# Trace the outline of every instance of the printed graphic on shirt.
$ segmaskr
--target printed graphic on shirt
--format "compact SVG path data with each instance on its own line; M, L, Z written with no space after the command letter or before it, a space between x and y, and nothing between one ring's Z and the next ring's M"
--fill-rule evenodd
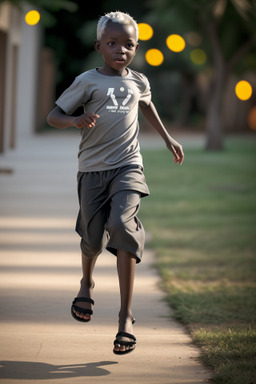
M115 93L115 88L108 88L107 95L108 96L110 97L112 103L105 108L111 112L118 113L127 113L130 111L130 107L127 105L133 94L133 91L130 89L125 90L124 86L119 89L123 95L123 99L121 103L118 103Z

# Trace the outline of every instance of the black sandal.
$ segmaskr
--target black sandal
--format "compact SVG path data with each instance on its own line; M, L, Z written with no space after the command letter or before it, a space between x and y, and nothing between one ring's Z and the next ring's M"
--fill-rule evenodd
M113 349L113 353L119 355L121 355L126 354L132 352L135 348L136 343L136 339L134 335L124 332L119 332L118 334L117 332L116 338L114 342L114 346L119 345L129 347L134 347L127 350L121 351L115 351L115 349ZM116 339L119 337L124 337L132 339L134 341L120 341Z
M80 307L74 304L81 302L87 302L92 304L93 306L94 304L94 300L90 298L80 297L76 297L73 302L71 308L71 313L74 319L80 322L88 322L92 319L86 319L78 317L74 312L74 310L81 313L86 314L92 315L93 313L94 312L90 309L85 309Z

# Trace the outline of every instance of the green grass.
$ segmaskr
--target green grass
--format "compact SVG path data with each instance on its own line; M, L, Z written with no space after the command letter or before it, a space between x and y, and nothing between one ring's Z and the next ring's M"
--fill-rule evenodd
M226 150L222 152L206 152L202 149L190 149L186 151L184 164L180 167L173 164L171 154L166 150L147 150L143 151L146 178L152 195L143 200L140 215L146 229L153 236L149 246L155 249L157 256L157 267L162 277L163 285L167 293L166 299L174 311L175 318L185 324L191 332L194 342L201 346L201 360L212 369L215 383L246 384L256 383L256 236L256 139L232 139L227 141Z

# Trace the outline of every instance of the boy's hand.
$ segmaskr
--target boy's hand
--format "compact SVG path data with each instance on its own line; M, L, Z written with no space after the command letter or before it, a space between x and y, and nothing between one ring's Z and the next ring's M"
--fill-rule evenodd
M174 140L171 140L173 141L167 143L167 148L173 153L174 157L174 163L182 165L184 159L184 155L182 147L179 143Z
M76 128L80 129L85 128L90 128L94 127L96 123L96 118L97 120L100 116L96 114L90 113L86 113L84 114L73 118L73 124Z

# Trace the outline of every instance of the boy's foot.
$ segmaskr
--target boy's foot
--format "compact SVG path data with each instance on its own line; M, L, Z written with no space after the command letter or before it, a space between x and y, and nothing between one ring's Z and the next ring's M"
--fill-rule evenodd
M93 305L94 303L92 299L92 292L95 285L94 281L89 288L84 282L82 278L80 289L78 293L77 298L73 301L76 301L76 303L73 302L72 308L71 309L73 313L76 317L82 321L90 321L92 317L93 311ZM89 300L87 301L83 301L82 298L85 298ZM79 308L81 308L81 311L79 311ZM78 299L81 298L81 301ZM74 304L75 304L75 308L74 309ZM88 311L87 313L85 312Z
M135 349L136 339L133 335L133 328L132 324L134 323L134 318L130 315L128 316L124 316L126 317L119 316L119 329L114 342L114 347L113 352L117 354L125 354L134 350Z

